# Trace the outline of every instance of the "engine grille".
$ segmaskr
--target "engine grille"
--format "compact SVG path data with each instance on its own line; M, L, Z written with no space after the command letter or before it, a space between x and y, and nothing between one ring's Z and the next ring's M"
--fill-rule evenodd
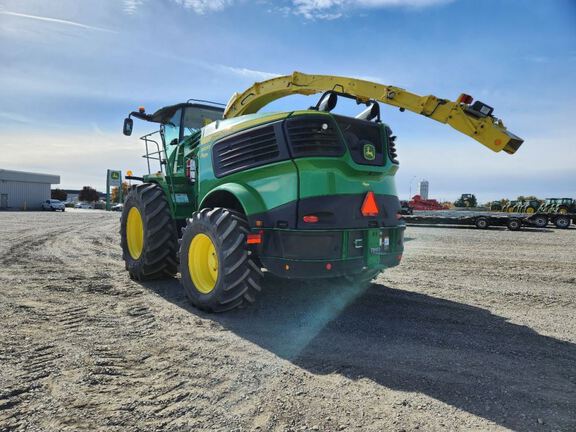
M311 156L340 156L344 153L345 149L338 132L337 127L333 120L326 116L302 116L290 118L286 122L286 133L291 152L294 157Z
M273 123L228 137L214 144L213 149L213 160L215 173L218 178L235 172L286 159L288 158L286 152L281 150L278 140L280 123Z

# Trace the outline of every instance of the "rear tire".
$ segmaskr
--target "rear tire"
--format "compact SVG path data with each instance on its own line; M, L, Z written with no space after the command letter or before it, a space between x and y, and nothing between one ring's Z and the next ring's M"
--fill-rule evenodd
M554 221L555 226L560 229L565 229L569 227L571 223L571 220L569 216L567 216L561 215L563 216L558 216Z
M543 215L539 215L537 216L536 216L531 219L534 225L539 228L545 228L548 224L548 217Z
M177 235L175 223L172 217L162 188L158 185L150 183L144 183L133 188L127 195L121 218L120 234L124 261L131 278L140 281L174 276L177 271Z
M508 229L512 231L518 231L520 230L522 226L522 222L518 219L513 218L509 220L507 224Z
M478 217L475 222L475 226L480 229L486 229L489 227L489 223L487 218L483 217Z
M246 245L246 236L249 232L249 227L244 214L223 208L206 208L194 213L184 228L179 250L181 282L191 303L198 308L208 312L221 312L240 307L255 301L257 293L261 291L261 283L263 275Z

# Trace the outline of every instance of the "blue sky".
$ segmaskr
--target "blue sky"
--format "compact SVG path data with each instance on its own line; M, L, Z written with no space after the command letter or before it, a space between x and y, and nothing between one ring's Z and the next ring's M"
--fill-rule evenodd
M576 94L576 1L567 0L357 0L93 0L0 0L0 167L61 174L61 187L77 188L87 184L103 189L106 168L143 170L142 147L135 136L150 130L149 125L137 124L134 137L126 138L120 132L125 113L142 104L150 111L191 97L226 102L232 93L267 78L296 71L358 77L403 87L414 92L454 99L463 91L494 107L496 116L502 118L510 130L525 139L525 144L514 156L493 152L448 127L416 115L383 106L383 118L397 134L401 168L397 176L399 194L406 196L420 177L430 180L432 197L453 200L462 193L475 192L481 201L524 194L576 197L576 140L573 129ZM270 110L306 107L315 102L296 98L275 103Z

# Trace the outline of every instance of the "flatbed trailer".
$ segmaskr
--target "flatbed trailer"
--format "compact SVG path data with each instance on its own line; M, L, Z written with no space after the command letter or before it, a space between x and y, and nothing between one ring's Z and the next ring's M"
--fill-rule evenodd
M416 212L412 215L404 215L403 218L407 225L460 225L475 226L480 229L486 229L492 226L503 226L513 231L518 231L524 227L539 228L546 228L550 222L556 227L562 229L566 229L572 224L576 224L576 214L560 214L534 213L530 214L516 213L478 212L450 211L426 211L422 212Z

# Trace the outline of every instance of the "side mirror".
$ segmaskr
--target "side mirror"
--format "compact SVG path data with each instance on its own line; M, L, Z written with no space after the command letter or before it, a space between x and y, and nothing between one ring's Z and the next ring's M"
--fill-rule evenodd
M331 92L326 94L322 97L318 103L317 108L318 111L325 112L329 112L333 110L336 106L337 102L337 95Z
M133 120L130 118L126 118L124 119L123 130L123 134L127 136L129 136L132 134L133 126Z

